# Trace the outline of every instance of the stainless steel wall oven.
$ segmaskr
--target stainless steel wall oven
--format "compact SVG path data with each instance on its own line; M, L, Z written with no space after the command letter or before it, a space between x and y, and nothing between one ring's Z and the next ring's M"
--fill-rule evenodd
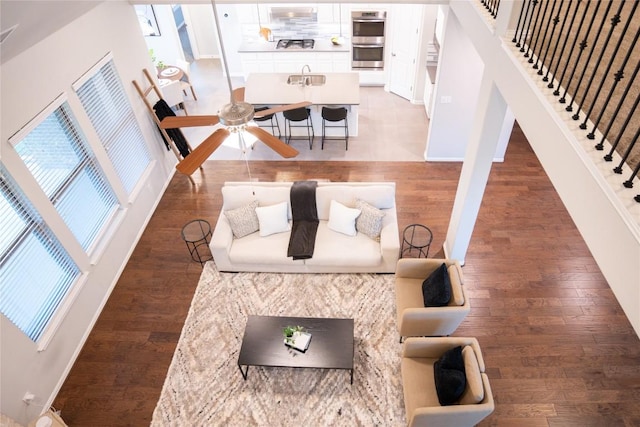
M386 12L382 11L352 11L352 69L384 69L384 53L385 31Z

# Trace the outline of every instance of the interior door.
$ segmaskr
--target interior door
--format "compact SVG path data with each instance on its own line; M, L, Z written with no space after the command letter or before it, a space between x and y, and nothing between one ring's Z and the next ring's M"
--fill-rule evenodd
M414 91L418 51L420 35L420 24L422 20L422 5L408 4L393 5L391 12L391 28L392 33L391 37L389 87L389 91L409 100L414 99L413 93Z

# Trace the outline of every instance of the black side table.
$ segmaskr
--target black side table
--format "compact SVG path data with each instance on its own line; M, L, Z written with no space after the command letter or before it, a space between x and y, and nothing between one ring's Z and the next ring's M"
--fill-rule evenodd
M182 237L186 244L193 261L198 261L202 266L207 261L213 259L208 245L212 234L210 225L206 220L200 219L196 219L187 223L182 229Z
M417 258L423 257L427 259L433 236L431 230L426 226L419 224L411 224L404 229L403 234L403 239L401 247L400 259L406 256L411 257L417 252Z

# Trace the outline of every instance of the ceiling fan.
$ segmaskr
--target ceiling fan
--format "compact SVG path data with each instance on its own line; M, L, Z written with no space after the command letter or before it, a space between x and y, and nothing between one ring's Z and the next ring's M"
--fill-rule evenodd
M267 116L267 115L308 106L313 104L307 101L293 104L283 105L256 112L253 105L244 101L244 87L233 89L227 63L215 2L211 0L225 70L230 94L230 103L223 106L217 115L175 116L164 117L159 126L164 129L201 126L213 126L219 123L224 126L215 131L176 165L176 169L182 173L190 175L218 148L231 133L237 133L241 151L245 153L247 147L243 135L244 131L252 135L284 158L290 158L299 155L298 151L258 126L250 124L252 119Z

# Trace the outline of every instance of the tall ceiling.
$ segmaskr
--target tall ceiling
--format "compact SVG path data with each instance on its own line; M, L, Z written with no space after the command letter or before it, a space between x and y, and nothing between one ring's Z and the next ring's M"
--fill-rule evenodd
M4 63L68 24L98 5L105 0L85 0L81 1L75 0L0 0L0 30L5 37L4 32L15 26L14 31L6 37L0 45L0 63Z

